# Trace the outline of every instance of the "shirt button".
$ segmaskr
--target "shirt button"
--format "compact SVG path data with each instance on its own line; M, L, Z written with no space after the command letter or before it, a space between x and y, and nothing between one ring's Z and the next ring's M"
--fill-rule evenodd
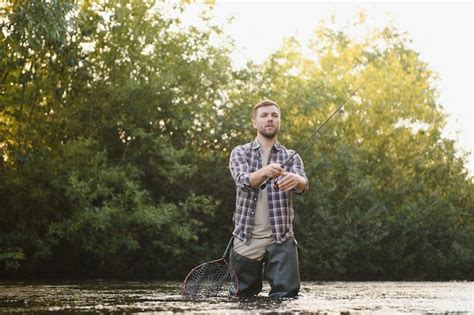
M257 201L257 198L252 199L255 201Z
M255 213L255 211L251 211L251 214L254 215Z

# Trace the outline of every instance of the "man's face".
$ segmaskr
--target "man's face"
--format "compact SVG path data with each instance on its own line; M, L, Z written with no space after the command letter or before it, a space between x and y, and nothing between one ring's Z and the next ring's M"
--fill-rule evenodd
M252 120L253 125L261 135L265 137L270 139L275 137L278 133L280 128L280 114L277 107L273 105L269 106L258 107L255 116Z

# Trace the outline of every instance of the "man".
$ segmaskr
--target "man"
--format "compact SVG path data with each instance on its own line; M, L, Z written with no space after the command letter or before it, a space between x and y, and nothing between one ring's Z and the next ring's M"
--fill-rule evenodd
M236 206L233 218L234 226L234 246L230 256L230 264L236 272L239 279L239 291L241 296L252 296L258 294L262 288L262 271L265 264L264 273L265 277L271 285L270 298L293 297L299 293L300 283L297 251L293 228L293 216L292 197L294 192L302 193L308 189L308 181L305 174L302 160L297 153L283 168L282 166L294 152L287 149L278 143L277 136L280 129L280 108L274 101L264 100L254 106L252 116L252 123L257 132L256 138L251 142L235 147L232 151L230 158L230 170L236 185ZM259 186L267 180L265 188Z

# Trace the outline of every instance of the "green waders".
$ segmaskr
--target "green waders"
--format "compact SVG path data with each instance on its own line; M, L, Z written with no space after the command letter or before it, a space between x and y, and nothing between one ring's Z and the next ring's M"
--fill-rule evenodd
M244 297L250 297L256 295L261 291L262 287L262 271L263 261L254 260L238 254L232 250L230 256L230 265L235 272L239 281L239 296Z
M254 260L247 258L236 253L232 250L230 256L230 264L236 273L239 280L239 295L242 297L248 297L256 295L262 290L262 268L265 263L265 278L269 281L271 288L269 295L270 298L294 297L298 294L300 287L300 281L297 249L295 240L291 239L286 241L281 244L272 244L267 247L262 261Z

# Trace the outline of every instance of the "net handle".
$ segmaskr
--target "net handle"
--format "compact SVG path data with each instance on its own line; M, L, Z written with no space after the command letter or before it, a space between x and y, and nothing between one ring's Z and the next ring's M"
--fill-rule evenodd
M233 244L234 236L231 236L231 237L228 244L222 257L225 259L226 259L229 254L231 248Z

